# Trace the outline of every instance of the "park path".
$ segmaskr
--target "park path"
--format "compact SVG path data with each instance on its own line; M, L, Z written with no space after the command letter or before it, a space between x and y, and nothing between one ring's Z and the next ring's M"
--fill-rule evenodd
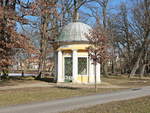
M145 86L147 87L143 87L134 89L130 89L122 91L110 93L103 94L99 94L87 96L76 97L65 99L56 100L47 102L43 102L30 104L19 105L2 108L0 108L0 113L56 113L71 110L85 107L89 107L94 105L106 103L114 101L126 100L131 99L138 98L144 96L149 96L150 94L150 86Z

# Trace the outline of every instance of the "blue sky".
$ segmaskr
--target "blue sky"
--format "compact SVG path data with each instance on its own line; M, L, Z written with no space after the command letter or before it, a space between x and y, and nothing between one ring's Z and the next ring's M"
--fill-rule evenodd
M125 2L125 3L129 4L129 1L131 0L110 0L108 9L109 9L110 12L114 12L117 11L118 7L121 2ZM94 20L91 18L89 18L89 21L87 23L92 25ZM21 28L17 23L17 26L18 30L21 30ZM83 9L84 12L89 12L89 10L87 9ZM25 1L29 1L27 0L22 0ZM30 18L31 20L31 17ZM33 19L33 18L32 17L32 19Z
M110 4L114 6L118 5L122 2L128 3L126 2L130 0L111 0Z
M123 2L127 4L128 6L130 3L129 4L130 0L109 0L108 8L107 9L107 13L112 13L110 14L115 13L118 11L119 5ZM95 20L95 19L91 17L87 17L88 19L88 21L82 21L92 26ZM82 7L81 10L85 13L91 13L91 10L87 9L86 7ZM88 3L91 4L93 7L94 5L97 6L99 5L95 3ZM102 12L100 11L102 11L100 7L99 9L99 13L101 16Z
M128 4L130 3L127 3L131 0L109 0L112 2L109 3L109 7L107 8L111 11L109 12L113 12L117 11L118 7L119 9L119 4L122 2L124 2ZM91 26L93 26L95 22L94 23L94 19L90 18L88 22L84 22L90 25ZM18 22L17 24L16 28L17 26L17 31L20 32L22 32L22 28ZM28 26L25 27L24 25L25 29L25 31L26 29L28 34L30 31L33 31L31 30L32 28ZM33 40L35 41L32 41L36 44L34 45L39 45L38 41L37 43L35 36ZM31 19L31 17L33 21L35 18L29 16L30 17L27 17ZM88 10L84 9L82 9L86 12L88 12ZM23 1L28 1L26 0L25 0Z

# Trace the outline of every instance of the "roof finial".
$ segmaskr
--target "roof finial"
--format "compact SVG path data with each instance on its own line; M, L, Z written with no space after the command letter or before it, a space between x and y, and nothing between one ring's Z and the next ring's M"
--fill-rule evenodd
M76 16L76 21L79 21L80 15L78 12Z

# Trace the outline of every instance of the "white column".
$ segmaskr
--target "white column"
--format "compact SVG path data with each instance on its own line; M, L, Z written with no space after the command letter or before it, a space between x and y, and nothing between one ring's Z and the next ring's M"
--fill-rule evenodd
M74 84L76 81L77 83L78 70L78 63L77 50L72 50L72 58L73 62L72 60L73 64L72 67L73 65L72 70L72 72L73 76L72 74Z
M90 65L89 70L89 83L94 84L95 82L95 67L93 63L93 60L91 59L89 59L89 65L90 63L89 67ZM101 64L97 63L96 68L96 83L101 83L100 74L100 65Z
M89 58L89 83L93 84L94 82L95 84L94 80L95 82L94 69L93 60Z
M62 51L60 50L59 49L58 53L57 57L58 56L57 69L57 82L64 82L63 71L62 58Z
M54 81L57 81L57 74L58 70L57 67L58 63L57 65L58 60L57 62L58 57L57 56L57 52L54 52L54 56L52 57L54 57L54 61L55 65L54 64L55 73L54 71L55 76Z
M96 77L97 75L96 79L97 78L96 82L99 83L101 83L100 74L100 65L101 64L97 63L96 68Z

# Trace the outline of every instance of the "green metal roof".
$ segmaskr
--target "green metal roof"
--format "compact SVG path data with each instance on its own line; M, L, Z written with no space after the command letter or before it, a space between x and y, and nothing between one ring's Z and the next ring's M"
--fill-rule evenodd
M79 22L74 22L72 23L71 23L65 26L57 40L58 41L62 41L66 42L66 41L70 42L75 41L88 41L87 37L86 39L86 34L88 33L90 29L92 29L89 25Z

